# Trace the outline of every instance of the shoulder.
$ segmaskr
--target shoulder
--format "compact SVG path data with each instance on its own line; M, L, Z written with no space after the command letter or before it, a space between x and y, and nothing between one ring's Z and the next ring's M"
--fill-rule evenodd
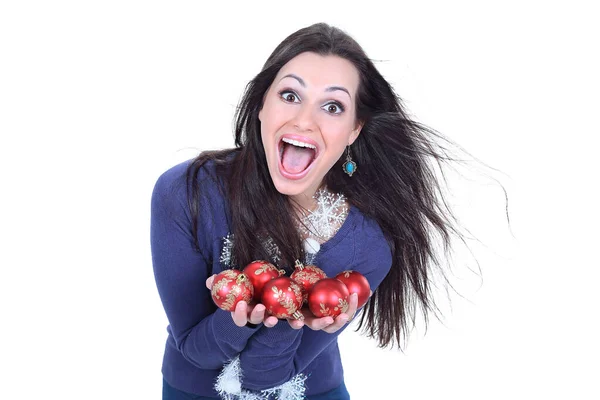
M152 197L158 199L169 199L181 203L187 200L188 195L192 186L197 186L202 194L215 194L218 180L216 172L215 160L208 160L200 167L193 166L195 159L188 159L169 168L160 174L154 185Z
M385 240L385 236L381 227L377 220L355 207L354 206L356 214L355 223L354 229L365 239L372 239L376 241Z
M360 247L362 255L370 259L377 259L382 263L391 265L392 257L392 249L389 242L380 225L376 219L358 210L358 215L355 222L355 234L358 236L356 242Z
M193 173L193 163L195 159L188 159L169 168L160 174L155 184L155 190L166 191L176 191L187 188L185 187L192 182L188 182L188 173ZM198 169L196 179L197 183L205 182L208 178L216 179L215 166L215 162L212 160L208 160Z
M196 209L204 209L212 211L217 208L213 205L223 203L220 192L217 187L215 176L215 170L214 161L207 161L200 167L194 180L188 178L188 173L195 159L189 159L173 166L161 173L155 182L151 197L151 213L155 222L162 221L170 221L167 223L174 223L183 228L190 226L194 220L198 221L203 217L199 214L192 215L191 204L197 203ZM192 186L196 186L197 192L197 198L193 196Z
M194 235L202 249L210 249L212 245L212 239L222 231L227 229L228 219L225 197L216 175L216 162L212 160L207 161L198 168L194 163L195 159L190 159L172 166L160 174L155 182L151 197L151 210L152 224L157 232L169 229L173 232L183 233L191 240Z

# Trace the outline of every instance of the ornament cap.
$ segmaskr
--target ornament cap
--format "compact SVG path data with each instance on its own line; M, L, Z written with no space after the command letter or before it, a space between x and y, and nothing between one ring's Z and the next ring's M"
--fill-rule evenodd
M304 316L299 309L292 314L292 317L297 320L304 320Z

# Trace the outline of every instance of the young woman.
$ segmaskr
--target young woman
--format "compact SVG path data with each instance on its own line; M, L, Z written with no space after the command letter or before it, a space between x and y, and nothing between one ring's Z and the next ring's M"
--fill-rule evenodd
M432 240L434 230L447 246L451 233L459 234L450 223L452 214L437 195L440 187L428 160L450 160L435 148L436 133L409 119L400 100L358 44L343 31L325 24L315 24L291 34L271 54L260 73L248 84L236 115L235 148L201 153L198 157L174 166L159 177L152 196L151 245L156 282L169 323L163 366L163 399L266 398L348 399L337 339L357 310L357 298L351 297L349 310L335 318L315 318L306 313L304 321L282 321L266 314L264 305L240 303L233 313L217 309L210 296L213 275L227 268L242 268L257 258L267 260L291 273L297 259L319 266L330 278L345 270L357 270L367 277L373 294L360 313L360 326L383 347L402 344L419 308L425 317L436 310L431 288L434 266L438 265Z

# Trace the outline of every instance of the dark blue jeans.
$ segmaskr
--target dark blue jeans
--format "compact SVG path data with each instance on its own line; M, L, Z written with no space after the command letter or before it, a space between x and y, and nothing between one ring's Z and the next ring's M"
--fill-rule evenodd
M184 392L176 389L171 386L163 379L163 385L162 400L215 400L215 398L204 397ZM339 387L323 394L306 397L306 400L350 400L350 396L343 382Z

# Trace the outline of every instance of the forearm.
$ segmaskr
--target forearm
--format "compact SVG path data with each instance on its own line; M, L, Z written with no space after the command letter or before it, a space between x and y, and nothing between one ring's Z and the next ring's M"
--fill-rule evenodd
M286 321L280 320L276 326L271 328L263 327L249 340L246 347L240 354L240 365L243 372L243 386L252 390L261 390L273 387L286 382L296 374L296 368L294 364L294 359L302 340L304 329L293 329Z
M151 240L152 262L156 284L169 324L169 329L178 349L187 360L198 367L215 369L220 367L244 349L248 340L259 328L237 327L232 319L230 312L217 309L205 284L207 277L215 267L212 262L213 242L221 236L213 232L214 224L199 222L199 252L194 245L194 239L191 234L191 219L186 204L186 192L180 178L185 171L181 165L164 174L158 179L153 192L151 206ZM205 202L201 204L203 210L212 210L210 221L222 216L209 204Z
M187 334L181 336L180 340L176 340L178 348L186 359L198 367L206 369L215 369L220 368L226 363L237 356L247 346L248 340L261 328L261 324L254 328L246 327L239 327L234 324L229 312L218 309L216 312L206 317Z

